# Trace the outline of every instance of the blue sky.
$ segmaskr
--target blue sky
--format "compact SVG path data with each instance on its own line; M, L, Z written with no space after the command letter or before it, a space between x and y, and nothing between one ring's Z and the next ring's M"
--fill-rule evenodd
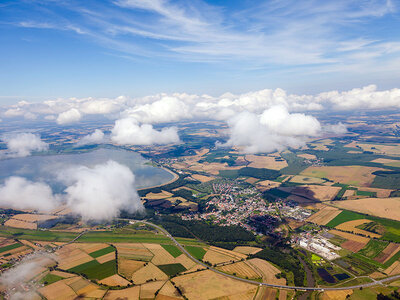
M337 0L331 1L296 0L248 1L197 1L133 0L95 1L42 0L9 1L0 1L0 103L11 103L21 100L38 101L60 97L112 97L123 95L135 97L164 92L181 92L217 95L227 92L239 93L267 88L283 88L292 93L316 93L329 90L344 90L376 83L381 89L398 87L400 76L400 3L396 1Z

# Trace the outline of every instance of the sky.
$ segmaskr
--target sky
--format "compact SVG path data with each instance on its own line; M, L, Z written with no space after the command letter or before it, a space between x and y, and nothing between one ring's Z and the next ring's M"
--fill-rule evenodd
M398 87L400 76L400 2L395 0L358 0L316 1L312 0L222 1L115 0L111 1L39 0L2 0L0 4L0 104L12 104L22 100L36 102L60 98L80 97L116 97L122 95L134 97L174 92L218 96L226 92L243 93L256 90L282 88L290 93L314 94L332 90L344 91L373 84L384 90Z

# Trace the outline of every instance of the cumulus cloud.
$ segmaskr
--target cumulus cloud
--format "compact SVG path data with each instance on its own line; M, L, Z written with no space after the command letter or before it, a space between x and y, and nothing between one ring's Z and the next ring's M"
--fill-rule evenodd
M21 177L13 176L5 180L4 184L0 185L0 203L1 207L6 207L16 209L30 209L37 210L41 212L48 212L54 209L59 202L58 196L54 196L52 190L49 185L39 182L33 182Z
M82 116L79 110L75 108L72 108L68 110L59 114L56 120L59 125L61 125L73 123L78 122L81 118Z
M134 186L135 182L134 175L129 168L111 160L105 163L97 165L91 168L83 166L74 167L61 173L59 177L68 186L65 190L67 203L71 210L82 217L84 221L91 220L109 220L119 215L120 210L124 209L130 212L141 211L143 208L142 204Z
M305 144L308 137L317 136L321 130L321 126L317 119L311 116L300 113L296 113L290 114L284 106L277 106L264 111L261 115L248 112L243 112L232 118L228 122L230 129L230 138L223 146L233 146L241 148L245 153L273 152L277 150L281 151L288 147L296 148Z
M142 123L163 123L175 121L191 117L188 107L184 102L180 100L175 97L170 97L166 96L161 99L151 103L141 105L137 105L124 111L122 114L123 116L132 117L138 121Z
M93 133L85 136L83 138L78 141L76 145L79 147L79 146L95 144L99 144L103 142L104 142L105 135L104 134L102 130L96 129Z
M112 131L111 139L114 142L121 145L140 145L163 144L178 143L180 140L177 131L177 127L170 127L164 128L159 131L154 129L152 125L148 124L140 124L133 118L124 118L116 121Z
M30 133L19 133L15 134L7 134L2 136L2 140L6 143L7 148L6 153L6 157L23 157L28 156L34 151L47 151L49 147L47 143L46 143L41 140L39 135Z

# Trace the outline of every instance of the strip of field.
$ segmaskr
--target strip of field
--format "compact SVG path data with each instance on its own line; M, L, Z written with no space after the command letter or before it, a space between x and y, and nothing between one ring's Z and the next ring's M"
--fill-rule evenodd
M103 299L106 300L126 299L140 299L140 286L133 286L135 287L130 287L125 289L119 290L108 290L106 294Z
M342 212L337 207L325 206L323 208L319 210L319 211L308 218L307 221L310 222L320 225L325 225L327 224Z
M118 253L118 257L121 258L131 259L134 260L149 261L153 258L154 254L146 248L146 247L139 243L117 243L113 245L117 248Z
M370 223L371 221L367 219L357 219L359 220L354 220L346 222L343 223L335 227L337 229L350 232L357 234L359 234L373 238L380 238L382 235L367 231L355 227L366 223Z
M199 174L193 174L191 177L198 181L202 182L202 183L211 181L215 179L215 177L201 175Z
M262 250L262 248L246 246L238 246L234 248L233 251L236 252L247 255L254 254Z
M392 257L398 253L400 249L400 245L399 244L391 243L374 259L377 261L381 263L385 263L391 259Z
M375 216L392 219L395 220L400 221L400 197L393 197L391 198L366 198L354 200L349 200L337 201L334 203L337 207Z
M261 274L262 274L263 282L266 282L272 284L285 285L286 283L286 279L282 278L278 279L275 275L279 273L281 273L282 272L270 263L262 259L256 258L255 258L253 259L248 260L249 265L251 266Z
M400 274L400 262L398 261L396 261L384 271L388 276L392 276L395 275Z
M376 176L371 173L384 169L374 167L358 166L320 166L322 167L310 166L299 175L314 177L323 178L327 178L336 182L352 185L359 186L370 186Z

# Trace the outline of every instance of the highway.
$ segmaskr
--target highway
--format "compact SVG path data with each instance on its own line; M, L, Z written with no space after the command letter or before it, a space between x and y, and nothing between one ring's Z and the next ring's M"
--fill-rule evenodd
M174 242L175 245L184 253L195 262L200 265L201 265L214 272L227 277L244 282L256 285L276 288L293 290L310 291L319 291L340 290L357 289L361 288L365 288L377 285L382 285L386 282L392 281L393 280L400 279L400 275L397 275L383 279L379 280L375 280L372 282L353 286L341 287L312 287L294 286L280 285L267 283L263 283L256 281L248 279L237 277L233 275L227 274L211 267L203 262L198 260L194 257L167 231L163 228L159 226L152 223L146 221L125 219L125 220L130 221L134 221L139 223L143 223L153 227L157 229L163 233Z

